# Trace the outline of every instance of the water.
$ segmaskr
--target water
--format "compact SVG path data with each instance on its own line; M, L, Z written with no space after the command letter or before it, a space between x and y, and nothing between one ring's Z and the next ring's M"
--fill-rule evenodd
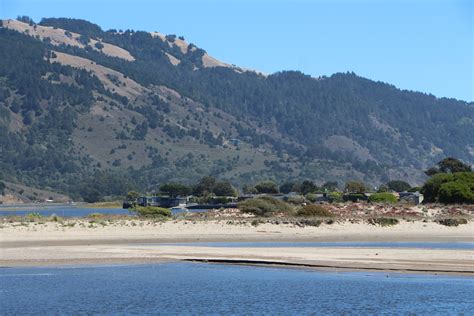
M37 213L43 216L47 216L56 215L63 217L85 217L93 213L100 213L110 215L133 215L133 213L126 209L118 208L86 208L70 206L46 206L44 207L35 207L19 208L14 210L10 210L0 209L0 217L9 216L24 216L30 213ZM210 210L190 210L178 208L174 208L171 212L175 215L184 213L189 212L206 212Z
M72 206L47 206L42 208L35 207L13 210L4 210L0 209L0 217L5 216L24 216L30 213L37 213L43 216L48 216L55 215L63 217L84 217L89 215L93 213L99 213L111 215L131 215L128 209L114 208L80 208Z
M160 314L164 315L213 314L246 314L263 315L347 314L366 315L381 314L472 315L473 307L474 282L473 278L375 273L340 273L259 267L181 263L169 263L154 265L110 266L55 268L16 268L0 269L0 314L49 314Z
M247 248L263 248L270 247L283 248L287 247L291 248L295 247L314 248L312 247L319 248L323 247L330 248L340 247L343 248L411 248L434 249L447 249L458 250L469 249L474 250L474 242L194 242L192 243L154 244L156 243L142 244L145 246L170 245L177 246L214 247Z

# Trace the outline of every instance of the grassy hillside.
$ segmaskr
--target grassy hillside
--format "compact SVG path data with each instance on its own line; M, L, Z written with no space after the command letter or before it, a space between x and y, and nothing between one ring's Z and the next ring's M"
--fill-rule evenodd
M309 179L318 182L358 179L374 184L402 177L415 185L423 179L422 169L447 156L458 157L470 163L474 163L474 106L465 102L402 90L390 85L365 79L351 73L340 73L329 77L313 78L298 72L283 72L267 76L219 62L197 47L176 36L136 31L104 30L88 21L69 19L43 19L39 25L25 18L21 21L3 20L0 29L0 147L1 179L42 188L48 187L69 194L74 198L92 194L97 196L121 194L130 189L152 190L163 181L192 182L206 174L228 179L237 186L262 179Z

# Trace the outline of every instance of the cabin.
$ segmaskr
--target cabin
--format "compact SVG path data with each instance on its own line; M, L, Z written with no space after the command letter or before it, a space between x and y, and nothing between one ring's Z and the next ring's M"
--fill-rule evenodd
M186 202L186 198L177 197L159 196L151 196L153 197L142 196L137 199L137 205L140 206L151 206L169 208L177 206L181 204L185 204Z
M424 198L423 194L422 194L418 192L400 192L399 195L399 200L416 204L420 204L423 202Z

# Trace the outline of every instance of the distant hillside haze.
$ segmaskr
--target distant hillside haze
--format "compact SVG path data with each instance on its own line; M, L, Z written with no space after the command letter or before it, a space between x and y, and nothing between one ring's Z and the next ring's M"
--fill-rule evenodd
M297 71L286 71L268 75L220 62L202 49L177 36L129 30L102 30L98 25L82 20L63 18L46 18L37 23L26 17L16 20L2 20L0 31L0 180L66 193L77 199L86 194L114 195L123 193L130 189L151 190L161 183L172 181L191 183L204 176L210 175L229 180L236 186L271 178L281 183L286 180L309 179L316 182L358 180L375 185L400 178L414 185L425 180L424 170L448 155L474 164L474 104L396 88L392 85L366 79L349 72L314 78Z

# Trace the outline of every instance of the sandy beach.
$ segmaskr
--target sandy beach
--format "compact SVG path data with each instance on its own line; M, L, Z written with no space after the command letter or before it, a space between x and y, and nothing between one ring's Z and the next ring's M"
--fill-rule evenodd
M322 225L318 227L300 227L290 224L262 224L255 226L249 224L237 224L222 220L206 221L191 221L183 220L164 222L157 222L142 220L122 220L106 225L91 223L86 220L74 220L74 226L71 222L21 223L4 223L0 231L0 267L80 264L143 263L174 261L196 261L241 264L266 264L327 269L371 270L430 273L474 275L474 249L464 249L374 248L327 247L323 248L287 247L269 248L235 247L204 247L200 245L172 245L176 243L209 242L375 242L474 242L474 222L456 227L447 227L433 222L403 221L398 225L387 227L348 222Z

